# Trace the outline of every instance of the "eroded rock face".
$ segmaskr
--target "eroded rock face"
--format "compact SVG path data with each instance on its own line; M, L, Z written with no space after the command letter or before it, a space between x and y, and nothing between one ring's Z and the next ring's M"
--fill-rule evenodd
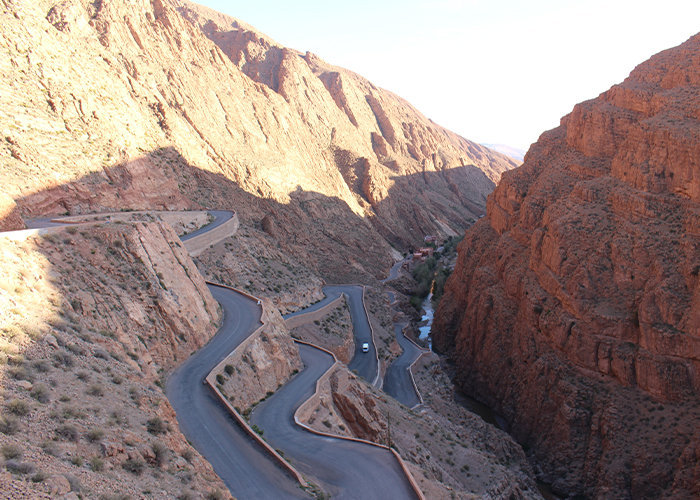
M678 47L662 52L636 68L626 80L595 99L576 106L557 129L544 133L528 153L522 168L506 173L487 203L487 217L470 230L461 246L457 266L435 317L433 333L435 349L452 354L459 366L461 387L499 410L508 420L517 439L531 448L547 479L560 491L590 496L641 497L698 495L697 425L700 419L700 102L700 34Z
M215 368L216 380L225 396L242 412L274 392L288 381L293 375L304 367L296 345L290 337L283 318L270 301L264 300L263 314L261 320L264 326L255 332Z
M485 208L485 199L502 172L516 165L511 160L435 125L406 102L349 71L330 66L312 54L302 54L284 47L235 19L180 0L91 2L84 0L9 1L0 16L0 86L0 131L1 182L24 216L129 209L233 208L244 221L259 221L267 215L277 224L276 239L330 279L343 281L383 275L391 262L389 244L414 244L425 234L444 233L443 226L460 229Z

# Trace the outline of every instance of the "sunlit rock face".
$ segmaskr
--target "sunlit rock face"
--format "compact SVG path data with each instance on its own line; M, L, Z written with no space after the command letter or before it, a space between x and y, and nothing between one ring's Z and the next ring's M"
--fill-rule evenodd
M0 160L3 164L0 180L23 216L70 212L79 213L122 208L140 209L235 208L245 222L273 221L278 242L333 280L381 276L391 263L390 243L399 247L420 242L424 234L444 234L446 229L461 230L484 209L486 197L502 173L516 165L512 160L437 126L402 99L347 70L331 66L309 52L305 54L286 48L241 22L193 4L176 0L91 2L80 0L39 0L35 2L8 1L0 16L0 89Z
M675 496L684 499L698 495L700 398L700 36L696 35L680 46L660 53L636 68L625 81L594 99L577 105L558 128L544 133L528 152L522 168L506 173L487 203L487 216L470 230L461 246L458 263L435 317L433 346L456 359L463 389L495 407L506 417L515 436L530 449L548 481L559 491L595 497L637 498Z

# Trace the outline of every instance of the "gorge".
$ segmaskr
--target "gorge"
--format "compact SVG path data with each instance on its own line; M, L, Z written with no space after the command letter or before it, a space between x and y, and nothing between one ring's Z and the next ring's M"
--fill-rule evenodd
M540 477L550 482L558 493L591 497L641 498L658 497L690 498L698 495L700 400L700 218L700 34L678 47L661 52L636 68L625 81L592 100L578 104L556 129L544 133L528 152L520 169L505 173L487 203L487 215L469 230L460 246L457 267L447 283L432 329L434 349L450 355L457 365L456 380L466 393L495 408L508 422L512 433L536 460Z
M15 498L217 498L285 495L292 497L410 496L430 498L540 498L534 478L549 484L556 495L575 498L696 498L700 491L700 34L638 66L623 83L576 107L531 147L522 163L440 127L400 97L357 74L281 44L243 22L185 0L0 0L0 387L0 495ZM463 237L457 256L440 262L430 281L447 281L436 311L427 307L422 330L415 319L419 285L410 273L443 244ZM493 410L510 435L465 408L464 394ZM433 353L411 344L410 333L430 329ZM245 446L268 441L249 461L228 436ZM338 441L362 464L345 471ZM31 223L46 225L59 216L61 227L22 232ZM202 444L222 452L208 456Z

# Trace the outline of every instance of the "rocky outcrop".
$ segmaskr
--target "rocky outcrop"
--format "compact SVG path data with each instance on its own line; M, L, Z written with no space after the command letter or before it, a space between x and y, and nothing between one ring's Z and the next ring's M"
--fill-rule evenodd
M0 231L6 231L22 229L26 227L21 216L14 200L10 197L3 193L4 194L0 194Z
M289 334L282 317L269 300L263 300L262 327L257 330L211 371L220 390L226 396L237 411L243 412L274 392L303 367L298 350Z
M415 244L422 235L461 229L484 208L485 199L502 172L514 166L511 160L437 126L404 101L351 72L331 66L310 53L303 54L284 47L237 20L181 0L91 2L86 0L39 0L35 2L7 1L0 15L0 131L0 161L4 162L0 182L24 216L134 209L234 208L244 223L266 219L265 227L274 232L275 240L327 278L343 281L382 275L391 263L389 244ZM362 161L368 165L357 183L347 184L343 171Z
M532 451L545 477L561 492L628 498L671 496L690 497L698 495L697 426L700 421L700 193L700 34L678 47L661 53L636 68L626 80L593 100L578 104L557 129L544 133L527 154L522 168L506 173L487 203L487 217L469 230L460 248L458 262L434 319L434 348L451 354L459 366L459 384L468 392L497 409L507 418L515 436Z
M173 230L166 223L115 223L54 228L38 234L27 231L27 238L0 236L0 252L3 264L0 274L0 376L2 382L0 447L18 450L25 468L47 480L29 482L26 475L4 475L0 487L3 496L15 498L57 498L69 492L71 498L115 495L137 497L149 489L169 498L199 490L221 496L225 487L211 467L188 443L177 427L175 415L162 389L168 371L211 338L220 317L217 304Z

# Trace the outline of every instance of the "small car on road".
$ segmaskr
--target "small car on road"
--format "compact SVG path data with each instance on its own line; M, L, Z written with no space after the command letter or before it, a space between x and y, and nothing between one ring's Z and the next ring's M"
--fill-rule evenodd
M367 353L369 350L369 343L363 343L361 347L363 353Z

